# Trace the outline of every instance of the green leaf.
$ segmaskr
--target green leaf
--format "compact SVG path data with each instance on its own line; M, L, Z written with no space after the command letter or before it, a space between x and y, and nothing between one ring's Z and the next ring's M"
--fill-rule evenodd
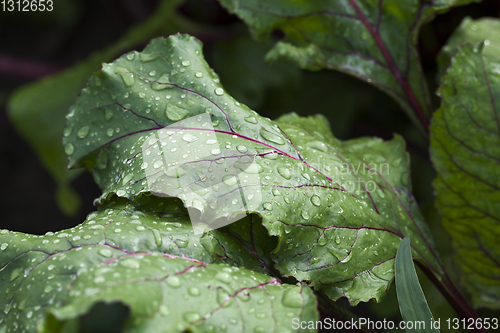
M256 265L252 266L253 257L236 242L214 231L200 236L194 235L183 207L177 201L143 197L150 211L142 211L139 204L116 202L109 204L114 207L91 213L83 224L74 228L39 236L1 230L0 236L0 291L5 302L0 313L0 332L34 332L37 326L41 332L59 332L61 328L73 327L72 333L78 331L77 319L86 314L96 302L112 303L121 302L130 309L130 315L125 322L125 332L148 331L159 326L169 332L182 332L191 327L193 332L223 331L229 327L231 332L263 332L273 326L275 332L286 329L290 331L292 319L317 320L316 302L310 287L281 284L277 279L264 274L237 267L244 261L245 266L258 269ZM213 239L219 247L213 246Z
M219 0L229 11L238 15L248 25L253 36L260 41L266 40L274 30L281 30L285 35L284 40L277 43L267 56L268 60L287 59L308 70L333 69L347 73L373 84L393 97L402 107L415 124L422 130L426 130L432 109L425 79L422 74L417 52L415 47L420 27L431 19L438 13L457 5L469 3L473 0L432 2L426 1L369 1L345 0L332 2L316 1L256 0L241 2L233 0Z
M442 217L442 225L452 237L455 252L454 261L461 270L459 277L464 288L470 292L475 306L487 306L499 309L500 301L500 249L497 244L500 234L500 167L500 130L499 115L500 105L498 97L500 93L500 63L482 55L480 51L467 44L460 47L442 81L438 94L442 99L441 108L434 113L431 129L431 157L438 174L433 184L436 197L436 205Z
M180 198L190 213L191 220L207 223L223 220L225 225L250 212L260 215L267 233L279 241L269 256L282 276L293 276L300 281L310 281L315 290L322 290L333 299L346 296L352 304L382 297L394 275L394 257L401 237L413 236L415 253L434 270L440 270L432 250L432 238L412 195L409 179L409 160L402 137L396 136L389 141L372 138L364 138L343 142L332 136L325 118L321 116L301 118L296 115L287 115L274 122L257 114L228 95L202 56L201 43L190 36L177 35L164 39L155 39L143 51L126 54L94 75L69 113L64 141L71 167L84 166L91 170L103 193L98 203L116 196L136 200L146 193ZM264 249L269 247L269 237L258 237L253 243Z
M481 42L485 42L482 53L484 56L496 61L500 60L500 19L496 18L482 18L474 20L469 17L465 17L458 28L454 32L440 52L437 59L438 63L438 78L441 78L451 63L451 58L455 55L458 50L458 47L466 42L475 45Z
M175 10L181 0L174 1L163 1L156 10L154 15L147 21L131 28L120 40L103 50L94 52L85 60L63 71L21 87L12 94L8 103L8 112L13 124L33 148L62 191L67 191L68 183L81 173L77 171L66 171L66 157L61 144L61 138L64 126L64 117L75 98L84 86L92 73L99 70L103 61L110 61L115 57L134 46L144 42L158 35L173 33L182 28L189 31L194 29L180 19ZM80 199L74 196L68 197L57 194L57 201L63 212L69 215L75 214L79 206L75 201Z
M426 300L418 279L413 262L410 245L410 237L406 236L401 242L397 251L395 264L396 276L396 287L399 305L402 317L405 322L420 325L410 329L406 329L406 332L426 333L431 332L439 332L439 330L432 327L433 317Z

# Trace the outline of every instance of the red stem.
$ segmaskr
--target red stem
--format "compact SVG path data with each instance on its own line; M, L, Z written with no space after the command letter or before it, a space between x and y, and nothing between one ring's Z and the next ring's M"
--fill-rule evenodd
M359 7L355 0L349 0L351 4L355 10L361 21L369 31L383 55L386 60L391 71L398 82L405 92L408 98L410 104L415 111L420 121L424 128L427 133L429 132L429 122L425 114L412 89L410 84L405 76L403 76L397 67L383 41L378 33L370 23Z

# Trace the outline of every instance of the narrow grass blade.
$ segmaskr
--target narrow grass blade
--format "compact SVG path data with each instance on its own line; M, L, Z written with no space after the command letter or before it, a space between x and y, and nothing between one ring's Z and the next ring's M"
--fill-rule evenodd
M408 235L400 243L396 256L395 268L396 270L396 288L399 306L402 317L406 324L406 332L410 333L439 333L440 331L430 326L434 320L417 277L411 254L410 243L410 239Z

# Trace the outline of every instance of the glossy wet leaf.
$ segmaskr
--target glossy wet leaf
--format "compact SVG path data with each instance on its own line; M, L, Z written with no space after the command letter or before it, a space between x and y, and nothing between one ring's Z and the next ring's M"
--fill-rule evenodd
M446 45L442 48L437 58L438 64L438 79L440 79L451 63L451 59L457 52L459 47L466 42L475 45L484 41L483 51L482 52L483 56L496 60L500 60L500 19L496 18L481 18L476 20L466 17L456 29L448 40Z
M16 90L9 99L8 106L9 117L18 130L29 143L35 151L60 188L56 199L62 211L68 215L75 214L80 206L78 195L69 187L68 183L79 175L79 171L67 171L65 153L61 143L64 125L64 117L78 94L85 85L90 75L101 68L102 62L111 60L133 46L144 42L160 34L167 34L176 32L181 26L188 31L193 30L192 26L187 25L176 15L175 8L182 1L165 1L156 9L155 14L148 21L133 27L119 40L105 49L95 52L83 61L67 69L24 86ZM63 193L70 193L69 197Z
M399 306L403 320L407 322L417 323L424 322L423 326L406 330L406 332L416 332L427 333L429 332L438 333L440 330L432 328L431 324L434 320L419 282L413 262L410 245L410 237L405 237L400 244L396 256L395 268L396 272L395 280Z
M63 327L73 327L77 318L87 313L96 302L121 302L130 308L130 316L125 323L125 332L147 331L160 326L164 332L181 332L191 326L194 332L223 331L225 326L232 332L252 332L270 328L275 332L291 332L291 319L317 320L316 303L309 287L283 285L276 279L258 272L259 266L252 263L255 259L234 240L216 232L199 237L193 234L185 210L175 199L159 200L143 198L140 204L115 202L100 212L91 213L83 224L74 228L39 236L2 230L0 234L0 289L3 301L0 316L0 332L35 332L35 327L39 327L41 332L56 332ZM145 203L149 208L147 212L140 209ZM251 271L236 266L250 267Z
M411 193L408 170L409 161L403 140L398 136L389 141L371 138L364 138L342 142L331 134L327 121L321 116L301 118L293 114L282 117L275 122L260 116L228 95L202 56L201 44L192 37L177 35L166 39L155 39L141 52L131 52L111 64L105 64L103 70L92 77L68 116L67 128L71 130L64 142L68 153L70 166L87 166L104 192L98 202L117 196L137 201L141 193L178 197L189 211L198 211L201 216L215 220L253 212L259 214L268 233L278 239L278 244L269 256L281 275L294 277L301 281L310 281L315 289L323 291L333 299L345 296L354 304L374 298L381 299L394 275L394 258L400 239L406 235L413 236L416 256L438 271L436 260L431 253L432 239ZM268 246L269 238L257 238L253 241L262 248ZM77 135L84 128L87 135Z
M500 62L485 56L471 45L467 44L460 47L442 81L438 93L442 99L442 106L434 115L431 128L431 157L438 174L434 182L437 207L442 217L442 225L452 237L455 252L454 261L461 270L460 278L463 286L470 292L475 306L487 306L498 308L500 297L500 282L498 278L500 274L500 249L497 244L500 234L500 131L499 114L500 106L498 97L500 93Z
M422 129L426 126L432 109L425 79L422 74L415 45L420 27L436 15L454 6L472 2L471 0L430 2L426 1L369 1L347 0L329 2L319 1L252 0L243 2L231 0L219 1L231 12L237 14L249 27L256 40L267 40L273 31L280 30L286 35L267 55L268 60L287 59L308 70L334 69L353 75L380 88L396 100L403 108L415 124Z

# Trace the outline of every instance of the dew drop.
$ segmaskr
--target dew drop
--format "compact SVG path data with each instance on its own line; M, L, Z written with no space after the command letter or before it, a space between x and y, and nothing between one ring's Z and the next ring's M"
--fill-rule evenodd
M143 169L143 170L147 168L148 167L148 163L147 162L143 162L141 165L141 169Z
M163 242L163 241L162 237L160 233L157 229L153 229L152 231L154 236L156 246L158 247L162 246Z
M192 296L200 296L201 293L200 292L199 288L193 286L188 289L188 293Z
M247 147L243 145L239 145L235 148L241 153L244 153L248 151Z
M131 61L133 60L135 56L135 52L132 52L126 55L127 60Z
M153 70L149 72L150 77L151 76L155 76L156 75L156 71L154 70Z
M346 263L350 261L352 257L352 250L347 256L340 261L342 263Z
M222 179L224 183L228 186L232 186L236 184L237 184L238 180L235 175L224 175Z
M123 82L124 82L125 86L129 87L135 84L135 78L134 74L129 72L126 68L117 66L115 69L115 74L119 74L122 78Z
M215 148L211 150L211 154L214 155L219 155L221 152L221 150L217 148Z
M112 137L114 133L114 129L113 128L109 128L107 131L107 135L110 137Z
M51 293L53 291L53 287L49 285L48 285L44 288L44 292L47 293Z
M215 90L215 94L221 96L224 94L224 90L223 89L219 87L220 88L216 88Z
M168 104L166 108L166 115L170 120L175 121L179 121L185 118L189 113L189 111L185 109L176 106L172 104Z
M170 78L169 74L165 73L160 76L160 77L157 81L152 83L151 86L152 89L157 91L166 89L170 89L174 88L174 85L170 83L169 76Z
M277 159L279 154L276 152L270 152L272 153L267 153L262 156L266 159L274 160Z
M401 184L406 187L408 184L408 174L403 174L401 177Z
M145 97L147 95L143 92L139 92L139 96L141 99Z
M199 78L203 77L203 73L201 72L196 72L195 75L198 79Z
M282 300L282 304L287 307L292 308L302 308L303 304L303 301L302 296L299 292L300 288L289 288L283 295Z
M303 210L301 214L302 218L306 219L304 220L309 220L310 218L310 217L309 213L305 210Z
M7 249L8 245L8 243L2 243L0 246L0 250L4 250Z
M181 282L179 278L176 276L171 276L167 278L166 281L167 284L172 287L177 288L181 286Z
M142 63L153 61L160 57L160 56L161 55L157 54L139 53L141 62L144 62Z
M311 200L312 204L316 206L320 206L321 204L321 198L319 196L315 195L314 194L311 198Z
M173 178L179 178L187 174L187 171L179 166L173 166L164 171L167 176Z
M113 113L110 109L106 108L105 111L105 120L108 121L113 117Z
M67 137L71 134L73 127L74 126L68 126L64 128L63 133L64 136Z
M342 243L341 242L340 236L338 235L336 235L335 239L335 243L338 244Z
M127 258L125 259L120 261L120 265L121 265L125 267L132 268L136 268L136 269L140 268L140 262L135 259L131 258Z
M323 152L327 152L328 151L328 147L323 142L319 141L314 141L306 144L307 147L311 147L312 148Z
M224 283L230 283L232 279L231 275L229 273L225 272L220 272L216 274L214 278Z
M266 210L271 211L273 210L273 206L271 202L265 202L267 203L263 203L263 208Z
M286 168L278 168L278 173L284 178L288 180L292 179L291 178L291 173L290 169Z
M80 138L84 138L88 135L90 128L89 126L84 126L82 127L78 130L77 135Z
M102 276L98 276L94 279L94 283L101 283L105 282L105 278Z
M197 312L192 311L185 313L183 316L184 320L190 323L193 322L197 321L202 318L201 317Z
M71 143L69 143L65 145L65 153L68 155L72 155L74 153L75 149L73 144Z

